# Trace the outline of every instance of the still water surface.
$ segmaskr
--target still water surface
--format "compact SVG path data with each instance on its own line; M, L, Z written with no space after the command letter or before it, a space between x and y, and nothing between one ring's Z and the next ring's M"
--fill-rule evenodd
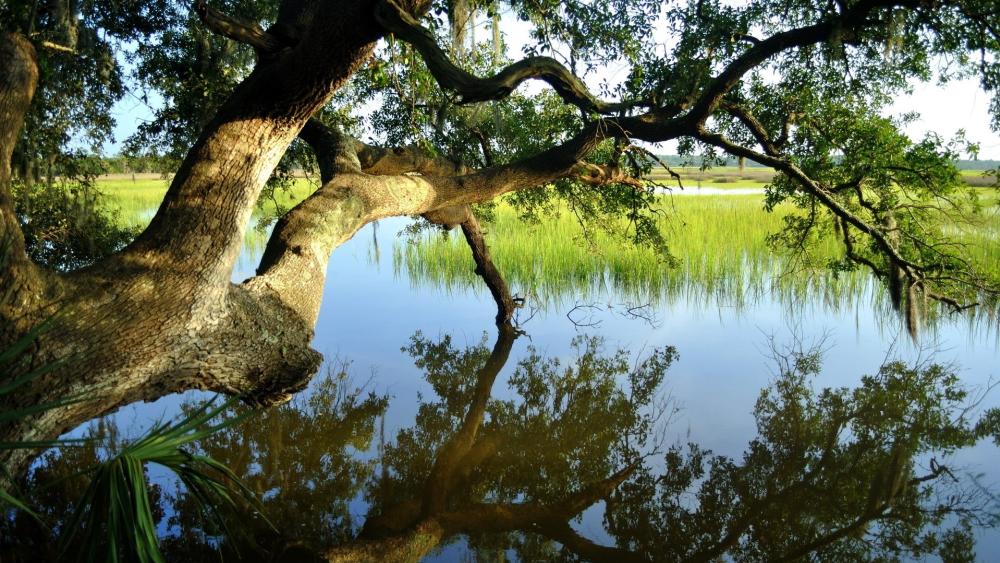
M587 424L619 428L628 423L591 405L586 413L556 402L610 397L610 390L578 389L559 399L538 389L518 392L516 385L538 358L563 360L561 365L597 373L628 394L628 374L580 363L582 344L571 345L580 336L603 338L602 355L613 356L618 349L628 352L630 371L638 361L670 345L678 354L642 412L664 412L649 429L659 440L627 444L636 452L661 451L646 461L652 473L665 473L662 450L691 443L739 462L759 430L753 411L762 390L777 379L770 346L823 345L822 373L813 380L813 389L859 386L862 375L875 373L887 358L957 363L964 387L981 390L1000 374L1000 346L995 328L971 326L960 320L940 325L914 346L898 323L880 314L870 286L848 307L825 305L821 298L805 303L782 303L767 295L736 307L719 294L707 305L703 298L665 300L636 318L625 311L631 304L610 288L584 301L571 293L534 311L522 311L522 331L490 389L493 400L521 413L522 434L508 446L540 458L516 461L517 470L483 466L482 473L499 485L476 488L481 500L520 502L533 495L540 499L603 473L605 477L621 467L615 452L626 446L601 442L602 429ZM388 398L384 411L374 407L349 438L339 437L338 456L325 454L326 471L337 471L338 489L300 483L294 494L337 496L297 502L282 518L309 508L328 511L330 543L346 540L366 522L373 502L392 502L419 492L412 483L433 464L435 448L449 439L441 426L459 427L478 379L473 372L461 377L455 354L474 352L467 365L479 369L498 340L493 303L484 287L443 287L411 279L404 266L392 260L392 245L408 244L396 235L409 221L400 218L367 227L334 253L313 346L326 357L332 370L348 361L349 382L338 381L342 389L364 388L358 402L369 392ZM545 556L549 549L530 539L452 539L428 560L441 561ZM985 440L977 446L935 461L947 464L966 484L974 473L979 484L1000 490L1000 449ZM299 475L292 467L281 468L281 449L296 464L294 450L307 440L283 427L266 427L279 418L272 417L253 423L262 443L273 433L270 453L247 464L248 473L278 472ZM138 434L154 420L175 417L182 402L196 400L204 394L193 394L127 407L112 417L125 434ZM605 502L596 502L570 524L581 535L603 546L616 542L604 523ZM550 451L533 452L529 424L538 424L541 410L524 406L540 393L548 399L548 412L581 419L550 421L557 441L536 440ZM1000 561L1000 533L981 529L976 532L978 560ZM251 276L260 251L251 244L243 251L234 280ZM294 402L308 412L307 399L331 394L318 380ZM619 537L628 536L631 524L620 523L645 513L616 509ZM282 496L284 488L275 481L263 487L265 500ZM583 439L571 432L575 425L596 443L586 447L564 442ZM167 536L178 534L181 526L164 518L160 530ZM706 498L688 495L679 502L692 511ZM1000 392L987 395L979 410L1000 405ZM927 474L930 461L926 455L916 457L917 475ZM429 348L448 336L451 351ZM605 457L588 465L587 447ZM486 424L504 420L499 413L487 414ZM170 488L170 480L153 469L153 476ZM391 477L377 461L387 457ZM552 380L539 376L538 384L557 385ZM514 285L514 293L531 293ZM532 484L513 484L524 478Z

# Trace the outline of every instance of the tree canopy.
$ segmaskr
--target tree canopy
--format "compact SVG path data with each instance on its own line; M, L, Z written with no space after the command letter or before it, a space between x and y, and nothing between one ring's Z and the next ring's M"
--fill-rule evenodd
M531 216L567 206L584 222L615 231L631 244L653 245L669 264L670 243L652 221L659 188L639 178L657 163L644 144L676 140L685 154L711 160L731 156L773 167L779 174L767 189L767 206L791 200L799 209L772 242L808 262L814 241L832 237L841 243L842 255L827 265L837 271L864 269L883 282L914 335L929 307L957 311L976 306L996 311L1000 270L970 258L962 233L982 220L982 191L963 186L953 160L970 146L961 139L908 139L900 130L907 117L887 115L888 104L915 80L976 78L993 97L994 127L1000 126L1000 17L992 0L785 0L648 2L641 0L491 2L471 0L251 1L222 2L17 0L0 5L0 325L0 345L16 341L43 320L62 310L21 370L49 362L56 366L3 404L20 409L67 394L83 398L0 427L0 439L44 439L124 404L193 388L217 390L263 405L285 402L317 372L321 356L310 348L331 253L366 224L384 217L419 214L431 223L462 227L482 276L498 302L497 324L506 327L516 303L491 261L478 223L501 196ZM82 139L96 146L111 134L110 106L127 93L141 99L158 94L164 103L126 144L132 155L165 155L176 164L170 187L152 222L133 239L106 232L98 251L51 258L14 200L15 187L70 174ZM296 167L318 170L321 184L306 200L279 215L254 278L234 285L231 274L255 203ZM507 49L507 26L528 31L523 54ZM600 75L605 64L624 68L621 81ZM4 461L23 466L25 453L3 453Z

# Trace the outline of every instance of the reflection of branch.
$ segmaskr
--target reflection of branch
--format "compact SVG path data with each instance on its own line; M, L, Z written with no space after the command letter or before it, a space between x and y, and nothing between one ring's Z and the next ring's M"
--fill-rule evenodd
M594 310L599 310L599 306L593 303L587 304L577 303L574 307L569 310L566 314L567 319L577 328L595 328L600 326L601 320L594 321ZM573 314L581 311L586 313L585 319L578 320Z
M540 534L561 544L574 553L592 561L639 561L641 556L625 549L600 545L578 534L570 525L571 520L596 503L607 498L642 465L641 457L605 479L586 484L575 491L552 501L530 501L518 503L459 503L456 494L464 491L477 469L497 451L502 437L492 434L482 435L481 430L494 383L500 371L508 359L514 342L520 334L510 323L502 325L490 356L477 373L468 408L458 429L437 451L432 468L425 481L419 498L410 498L385 508L381 514L369 517L356 542L330 551L324 555L330 561L418 561L448 537L460 534L521 531Z
M577 302L564 316L577 328L599 328L603 322L599 319L595 320L595 316L603 309L615 313L628 320L642 320L655 329L660 324L651 303L639 304L622 303L617 305L609 304L602 306L595 303L583 303Z
M475 446L478 433L485 417L487 404L490 397L494 381L509 358L514 342L519 334L510 324L499 325L498 337L490 356L476 376L476 384L468 410L461 426L448 442L439 449L434 466L425 485L423 513L433 513L442 510L455 488L454 476L460 464Z

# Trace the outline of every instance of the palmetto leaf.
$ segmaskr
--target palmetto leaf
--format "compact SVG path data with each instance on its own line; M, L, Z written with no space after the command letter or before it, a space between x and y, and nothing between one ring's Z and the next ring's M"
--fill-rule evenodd
M214 398L176 423L155 425L144 436L123 448L118 454L93 468L93 479L77 506L62 538L64 556L76 537L80 536L82 546L77 552L79 558L91 561L118 561L120 557L142 563L159 563L164 561L159 549L145 470L146 464L155 463L173 471L197 501L200 508L224 529L225 525L217 509L226 506L235 507L242 503L249 504L256 512L261 513L260 502L229 468L210 457L190 454L184 447L215 432L236 425L252 414L253 410L213 426L208 423L231 406L238 399L232 399L217 406Z

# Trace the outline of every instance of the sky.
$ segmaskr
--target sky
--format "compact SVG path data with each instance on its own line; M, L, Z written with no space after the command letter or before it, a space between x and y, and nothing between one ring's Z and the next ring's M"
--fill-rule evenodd
M917 112L922 116L919 120L905 129L910 138L919 139L929 131L936 132L947 138L960 129L964 129L969 140L980 144L980 159L1000 160L1000 135L990 129L989 103L991 97L973 80L966 80L941 86L933 83L915 83L913 94L899 99L892 108L894 113Z

